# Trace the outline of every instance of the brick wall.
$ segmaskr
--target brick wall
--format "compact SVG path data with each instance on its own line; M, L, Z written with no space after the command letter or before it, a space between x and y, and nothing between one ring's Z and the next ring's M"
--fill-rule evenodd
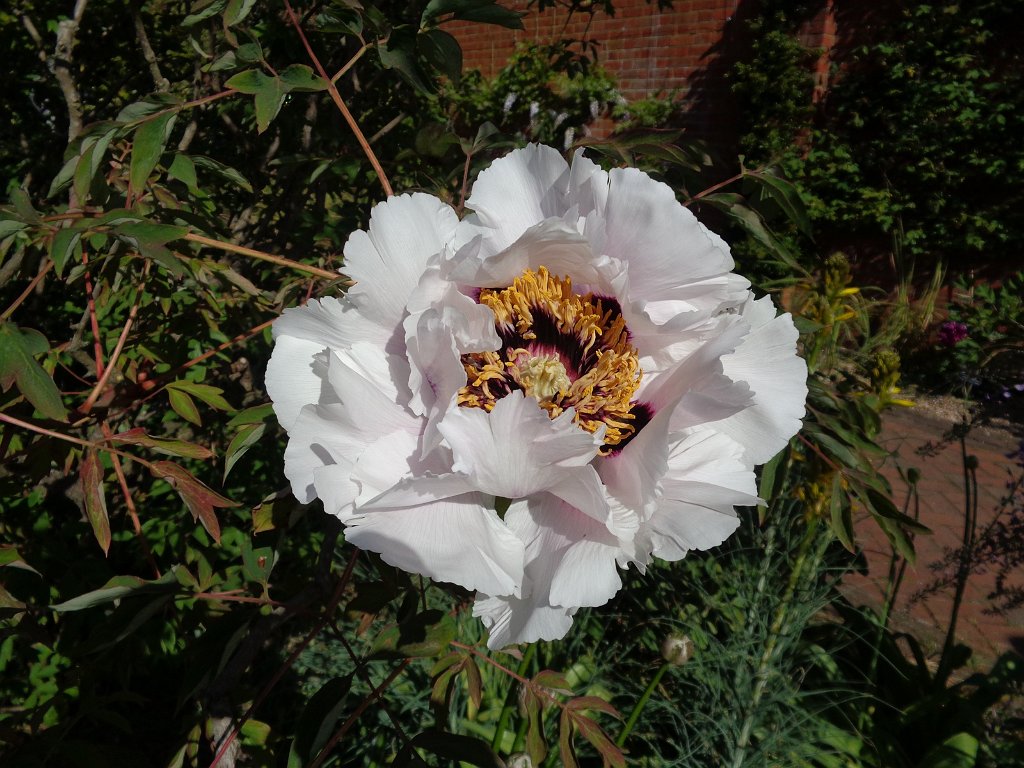
M690 102L688 128L709 136L729 126L734 109L726 78L730 58L728 50L744 32L733 16L752 4L737 0L674 0L672 8L661 11L644 0L615 0L616 16L577 14L566 23L566 11L552 7L542 13L527 8L527 0L505 0L504 5L527 12L523 20L525 29L517 32L490 25L453 23L444 27L457 37L463 48L466 68L478 68L488 77L501 69L518 42L552 42L563 38L589 39L598 43L598 60L617 81L626 100L676 93ZM826 49L817 68L816 100L827 86L828 56L836 35L832 0L828 0L800 36L805 44ZM607 122L598 128L600 133L607 132Z

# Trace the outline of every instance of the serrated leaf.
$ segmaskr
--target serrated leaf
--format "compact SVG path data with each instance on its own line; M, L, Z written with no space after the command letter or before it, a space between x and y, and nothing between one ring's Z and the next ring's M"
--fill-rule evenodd
M166 480L173 486L187 506L195 519L199 521L216 542L220 543L220 526L214 510L218 508L233 508L239 506L238 503L224 497L212 490L179 465L169 461L158 461L151 464L150 469L153 474Z
M309 699L298 721L288 757L287 768L302 768L312 762L327 743L346 709L348 695L351 689L352 675L330 679Z
M103 469L96 450L88 449L80 465L79 476L85 499L86 514L96 539L105 555L108 555L111 539L111 534L108 513L102 484L103 476Z
M179 390L168 388L167 393L172 410L187 421L201 427L201 418L197 408L194 402L189 395Z
M57 230L52 239L50 245L50 257L53 262L57 276L61 276L68 261L75 253L81 238L81 232L73 228L66 228Z
M225 466L222 480L225 480L233 467L245 454L250 448L258 442L263 435L266 428L263 423L246 425L242 426L231 440L225 452Z
M55 383L35 359L34 355L45 353L49 347L45 337L37 331L19 328L11 322L2 322L0 326L0 386L5 392L13 384L38 411L48 418L63 422L67 421L66 411Z
M149 435L140 427L132 430L114 435L110 438L111 442L123 443L147 447L164 454L203 460L210 458L214 455L213 451L201 445L171 438L156 437Z
M141 124L135 131L132 149L129 175L130 185L137 195L143 190L150 175L156 166L163 151L168 136L176 116L176 112L169 111Z

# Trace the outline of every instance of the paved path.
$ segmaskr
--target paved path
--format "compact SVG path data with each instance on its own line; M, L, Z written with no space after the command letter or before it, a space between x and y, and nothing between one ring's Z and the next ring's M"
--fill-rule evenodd
M882 470L891 482L898 506L907 498L907 486L898 473L897 466L919 469L920 519L934 533L916 537L917 564L909 566L893 615L893 627L913 633L923 644L927 653L937 655L948 623L954 595L955 551L961 546L964 526L964 473L959 439L943 440L953 423L916 408L894 410L886 415L880 443L897 455L885 463ZM975 649L971 667L986 668L1001 654L1011 649L1024 656L1024 607L998 612L994 609L1002 602L996 593L999 565L989 555L976 565L968 582L957 626L957 639ZM1007 523L1014 508L1024 507L1024 493L1019 493L1007 504L1008 482L1024 472L1007 454L1019 449L1022 437L1005 430L976 428L966 436L967 451L978 459L978 531L984 531L996 519ZM884 535L870 519L858 519L856 529L868 562L869 576L851 575L845 579L843 591L856 603L881 604L891 551ZM1024 588L1024 569L1007 572L1006 585Z

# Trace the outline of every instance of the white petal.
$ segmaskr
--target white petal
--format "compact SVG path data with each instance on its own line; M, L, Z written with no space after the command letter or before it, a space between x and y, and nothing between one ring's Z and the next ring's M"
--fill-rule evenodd
M317 343L289 336L280 336L276 341L266 372L265 385L274 407L277 418L286 431L291 432L303 406L320 402L324 384L324 378L315 374L313 369L314 357L325 348Z
M373 308L395 326L400 323L407 303L430 259L440 253L452 239L458 220L452 208L435 197L425 194L394 196L372 208L368 231L355 231L346 243L344 272L358 282L347 294L361 307Z
M797 332L790 316L786 314L775 317L775 310L771 298L767 296L757 301L747 301L741 315L752 322L753 328L736 350L722 358L725 374L734 380L746 382L753 393L753 405L715 424L714 428L730 436L744 447L747 461L752 465L762 464L778 453L799 430L805 412L807 368L804 360L796 355Z
M495 329L495 319L492 310L460 292L456 284L442 277L439 264L432 264L424 273L416 290L410 298L407 309L411 316L430 310L436 311L442 324L451 329L459 354L498 350L502 343Z
M445 277L462 285L480 287L496 287L509 285L527 269L535 270L544 265L552 275L572 277L578 286L595 284L601 280L600 266L609 260L595 258L588 240L572 226L559 219L546 219L524 231L519 238L503 250L490 253L483 238L475 238L459 249L445 266Z
M461 246L477 235L481 235L488 255L504 250L516 240L529 228L548 218L562 216L569 206L567 197L568 177L568 165L556 150L542 145L529 145L494 161L475 181L471 196L465 203L474 213L464 219L456 242Z
M426 454L440 444L441 436L438 430L439 420L454 406L458 390L465 385L467 378L451 329L444 324L437 310L430 309L408 317L405 323L408 354L411 365L409 384L412 394L409 406L416 414L426 416L423 450Z
M446 416L438 427L454 453L454 471L464 473L480 491L512 499L520 498L558 486L575 472L599 489L599 482L589 463L596 455L604 435L589 434L572 423L573 412L567 411L553 421L536 401L517 390L499 400L491 412L476 408L454 408ZM599 512L602 520L606 517L606 509Z
M412 507L383 508L378 506L371 511L361 511L347 522L346 540L359 547L379 553L384 561L396 567L440 581L455 583L466 588L512 595L519 593L523 576L524 547L522 541L508 530L493 509L486 508L493 499L480 493L470 493Z
M479 595L473 614L481 617L490 630L489 647L498 648L513 643L560 638L569 630L572 616L579 607L601 605L612 598L621 586L615 561L621 551L618 540L595 520L550 494L539 494L511 505L505 516L506 525L527 545L522 597Z
M689 549L703 550L720 544L738 527L739 521L734 510L734 506L752 506L758 503L754 473L742 460L743 448L724 435L706 431L690 436L673 446L668 461L669 467L662 484L664 494L652 518L642 525L638 540L649 540L649 546L655 556L669 560L681 559Z

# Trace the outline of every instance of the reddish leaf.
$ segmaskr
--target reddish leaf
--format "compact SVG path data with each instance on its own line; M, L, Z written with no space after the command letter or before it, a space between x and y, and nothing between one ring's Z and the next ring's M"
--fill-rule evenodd
M526 736L526 745L527 751L534 765L541 765L547 756L548 749L544 739L543 724L541 713L541 703L538 697L528 687L524 693L524 704L528 718L528 728Z
M578 765L572 740L573 730L574 727L569 710L563 710L559 722L559 751L562 765L568 768L578 768Z
M97 451L89 449L80 465L80 477L85 499L86 514L98 543L106 556L111 542L111 534L107 509L102 486L103 474L103 468L100 462Z
M482 700L482 679L480 671L474 658L467 657L463 669L466 675L467 681L467 692L470 700L477 709L481 706Z
M114 442L125 443L144 446L165 454L174 455L203 460L213 457L214 452L203 446L184 441L148 435L142 428L136 428L113 436L109 439Z
M534 684L568 695L572 695L571 687L563 674L550 670L542 670L531 680Z
M201 522L204 527L218 544L220 540L220 526L214 511L215 508L228 508L237 507L238 503L230 500L218 494L197 479L185 469L170 461L158 461L152 463L151 470L155 475L166 480L174 487L190 510L194 518Z
M579 715L570 715L576 728L594 747L602 756L604 765L614 768L625 768L626 762L623 754L619 748L612 742L595 721L587 717Z
M566 703L566 707L571 710L577 711L588 710L597 710L611 715L621 720L621 714L608 702L596 696L584 696L573 699Z

